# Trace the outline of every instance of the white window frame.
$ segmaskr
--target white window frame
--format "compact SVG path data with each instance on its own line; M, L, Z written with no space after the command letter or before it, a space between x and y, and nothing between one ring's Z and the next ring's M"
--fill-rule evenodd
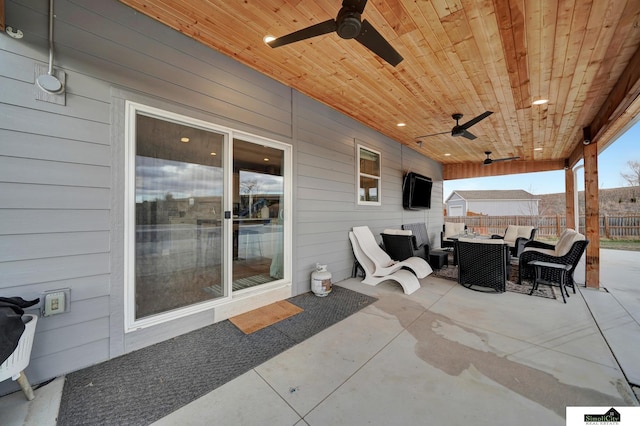
M382 196L381 192L382 180L381 176L382 174L382 157L380 152L361 144L356 144L356 165L357 169L356 178L356 199L358 205L377 206L382 206ZM371 201L361 200L360 193L361 189L360 184L361 177L365 177L377 180L378 181L377 190L378 191L377 198L378 201ZM365 150L378 156L378 163L379 165L378 176L365 173L361 171L360 167L361 159L360 155L362 150Z

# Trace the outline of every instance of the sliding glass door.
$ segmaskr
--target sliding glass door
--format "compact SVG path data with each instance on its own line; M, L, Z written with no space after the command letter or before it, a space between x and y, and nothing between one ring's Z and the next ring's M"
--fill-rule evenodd
M219 301L230 300L234 292L246 292L255 287L290 278L286 261L290 235L287 231L284 212L287 207L290 191L286 173L290 173L290 153L288 145L247 135L240 136L232 130L132 103L128 108L127 188L128 210L125 227L127 243L125 249L127 329L153 324L208 308Z
M283 252L284 248L283 217L282 212L285 207L284 186L284 150L275 147L253 143L236 138L233 143L233 283L233 290L236 291L284 278Z
M223 163L225 135L144 115L136 114L135 190L135 318L138 319L191 305L225 295L225 288L223 280L223 236L222 227L224 175Z

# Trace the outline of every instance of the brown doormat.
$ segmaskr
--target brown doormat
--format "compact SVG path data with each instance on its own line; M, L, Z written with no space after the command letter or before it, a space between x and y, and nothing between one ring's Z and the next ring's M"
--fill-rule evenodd
M302 312L303 309L287 301L283 300L265 306L228 319L232 323L245 334L250 334L261 329Z

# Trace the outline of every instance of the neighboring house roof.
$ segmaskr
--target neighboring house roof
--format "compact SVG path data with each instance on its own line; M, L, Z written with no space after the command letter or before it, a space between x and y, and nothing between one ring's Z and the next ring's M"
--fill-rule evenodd
M535 195L523 190L463 190L459 191L453 191L444 203L449 201L454 194L465 200L539 200Z

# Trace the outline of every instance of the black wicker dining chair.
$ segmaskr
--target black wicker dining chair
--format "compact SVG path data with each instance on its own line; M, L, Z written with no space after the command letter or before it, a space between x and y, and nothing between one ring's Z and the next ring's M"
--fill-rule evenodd
M451 236L457 236L467 230L467 225L463 223L454 223L444 222L440 236L441 248L445 250L452 250L455 246L455 241L448 238ZM449 227L446 227L448 223Z
M570 265L572 268L566 271L559 269L550 269L546 268L542 270L543 275L539 278L551 282L559 283L561 280L560 274L567 273L564 282L565 287L572 287L574 295L576 292L573 274L581 257L584 253L589 242L586 238L572 243L571 247L565 254L557 255L552 252L555 248L555 246L537 242L532 242L525 245L525 249L521 254L519 258L519 283L526 279L531 281L535 279L535 267L529 264L531 261L540 261L559 264ZM539 251L534 248L540 248L544 251Z
M506 284L509 274L509 267L510 257L509 246L501 240L493 239L484 240L476 239L467 239L461 238L456 243L456 247L458 258L458 282L464 286L471 289L484 292L493 291L501 293L506 291Z
M503 235L495 234L491 236L491 238L502 239L510 246L511 256L519 257L520 253L523 251L525 244L535 239L537 228L530 226L508 225Z

